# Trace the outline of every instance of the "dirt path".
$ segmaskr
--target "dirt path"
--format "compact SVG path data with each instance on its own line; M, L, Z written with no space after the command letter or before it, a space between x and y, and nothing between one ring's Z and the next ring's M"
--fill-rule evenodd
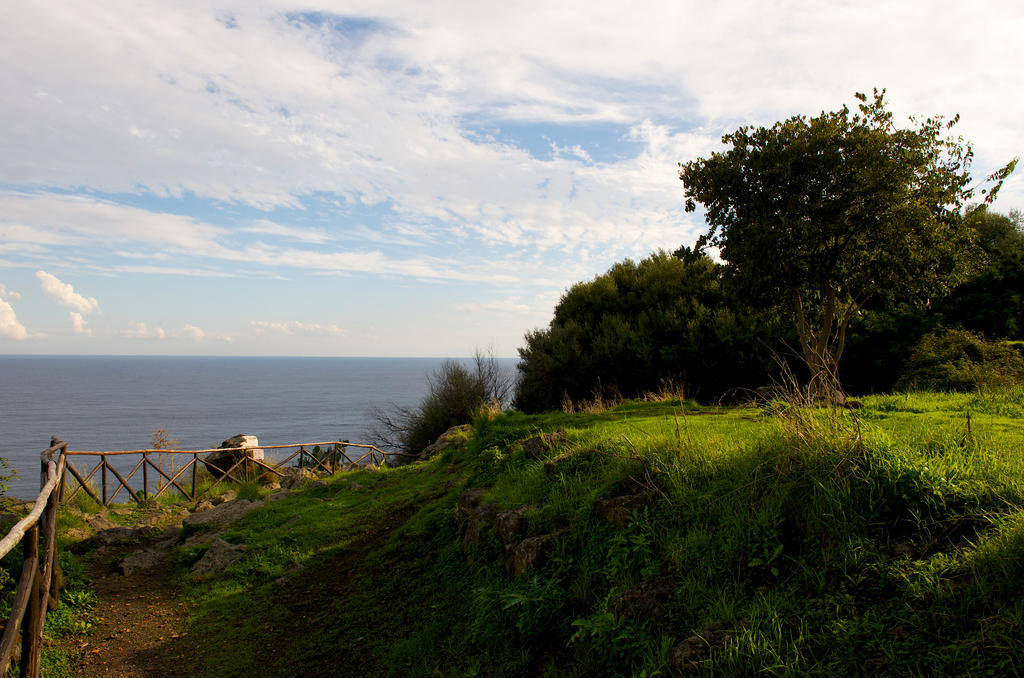
M186 608L177 591L169 581L167 559L152 568L136 570L125 576L111 567L111 554L102 549L89 556L89 576L99 600L95 612L95 625L85 637L80 636L76 644L68 650L75 676L92 677L122 677L189 676L198 675L194 641L185 632Z

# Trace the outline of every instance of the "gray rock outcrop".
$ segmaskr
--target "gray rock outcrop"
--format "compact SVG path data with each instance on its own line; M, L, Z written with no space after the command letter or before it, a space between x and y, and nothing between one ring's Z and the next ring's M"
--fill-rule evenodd
M182 521L184 525L226 525L236 521L253 510L263 505L264 501L253 501L242 499L235 500L226 502L203 511L191 514Z
M507 549L519 541L525 532L526 524L526 514L536 507L529 505L525 505L514 509L508 510L497 514L494 519L493 528L494 533Z
M202 577L217 573L225 569L237 560L247 549L242 545L232 545L222 539L215 539L201 559L193 565L190 570L193 575Z
M264 451L258 447L258 437L251 435L239 434L224 441L218 449L224 451L217 451L207 454L202 460L206 467L215 478L223 477L237 462L243 462L230 474L237 478L241 476L250 477L261 475L264 469L259 465L247 459L264 461ZM244 448L242 449L228 449L230 448Z
M699 671L699 662L708 658L713 652L722 648L730 641L732 631L742 626L742 622L730 621L728 622L713 622L699 632L681 642L671 650L671 666L679 675Z
M527 570L541 567L552 552L557 539L566 532L562 530L554 533L526 538L511 550L511 557L506 563L506 568L513 574L518 576Z
M673 582L670 578L658 578L644 581L618 595L611 605L611 610L617 614L640 619L658 619L664 616L664 604L675 589Z
M122 559L118 566L123 575L129 575L136 570L143 569L148 569L157 565L166 555L166 551L150 549L145 549L129 555Z
M466 446L471 438L473 430L471 425L466 424L453 427L444 432L434 443L423 449L418 458L419 462L428 459L451 446L453 446L459 449Z
M560 430L554 433L542 434L520 441L524 451L529 458L534 459L538 459L555 447L565 442L567 438L564 430Z
M629 495L599 499L595 503L595 510L598 515L607 521L621 527L627 523L633 511L653 504L655 500L654 494L647 491Z

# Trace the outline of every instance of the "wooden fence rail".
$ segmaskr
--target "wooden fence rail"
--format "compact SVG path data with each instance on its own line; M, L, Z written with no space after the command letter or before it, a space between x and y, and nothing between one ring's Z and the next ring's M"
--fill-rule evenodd
M24 559L11 612L0 640L0 676L6 675L20 630L22 638L20 668L21 676L39 677L43 630L47 609L56 609L59 600L58 577L54 576L57 559L57 546L56 531L59 488L63 487L66 443L52 438L50 447L42 453L41 490L30 513L16 524L0 542L0 558L6 556L20 541L23 545ZM45 549L40 559L40 533L44 536Z
M226 480L241 482L267 473L282 478L287 475L282 469L295 459L298 467L333 473L345 466L353 468L365 463L376 465L384 463L388 454L372 445L339 441L278 445L261 445L256 448L237 447L194 450L143 449L119 451L84 451L64 450L69 477L60 489L60 500L63 504L71 501L82 491L99 504L109 507L123 490L137 503L158 498L173 488L185 499L192 501L206 495ZM213 468L206 460L212 453L241 452L235 462L227 469L218 468L214 473L215 481L200 492L198 486L200 464ZM253 450L295 450L282 459L272 463L252 457ZM130 470L123 474L114 467L110 459L130 455L139 457ZM87 473L75 466L72 460L79 457L85 459L98 459ZM142 486L132 488L131 481L141 470ZM150 493L150 470L155 472L154 493ZM160 462L168 455L170 459L170 469L165 469ZM184 464L179 468L174 461L184 456ZM65 484L75 482L73 489L67 491ZM360 454L350 453L349 448L359 450Z

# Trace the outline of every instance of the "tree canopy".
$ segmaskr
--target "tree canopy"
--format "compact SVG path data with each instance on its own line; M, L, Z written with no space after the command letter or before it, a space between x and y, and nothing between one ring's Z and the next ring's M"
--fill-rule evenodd
M946 136L959 118L930 117L921 122L911 119L909 128L898 128L885 107L884 90L871 97L858 93L858 113L846 107L811 118L795 116L768 127L742 127L721 139L729 149L680 165L687 212L703 204L709 229L697 245L718 247L730 277L757 303L783 310L792 317L814 389L822 387L827 376L834 376L845 346L847 329L857 313L873 302L919 299L946 292L970 272L970 258L963 255L977 235L961 212L977 192L990 201L1015 165L1015 160L988 177L990 188L972 187L970 172L973 153L969 142Z
M624 260L591 281L576 284L561 297L549 327L528 333L520 353L517 407L529 412L557 408L566 397L576 402L606 390L630 397L656 390L662 378L682 382L690 395L711 399L734 387L762 385L772 364L769 345L776 346L779 324L771 317L755 313L749 306L731 297L722 284L721 267L706 256L684 247L673 255L660 251L638 262Z

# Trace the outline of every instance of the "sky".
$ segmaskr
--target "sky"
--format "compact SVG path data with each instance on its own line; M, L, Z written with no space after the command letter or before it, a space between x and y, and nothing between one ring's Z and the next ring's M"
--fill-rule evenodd
M853 94L884 87L896 117L961 114L955 131L975 146L974 176L981 178L1024 152L1024 73L1021 61L1024 2L832 1L490 2L400 1L298 2L251 0L208 2L6 0L0 4L0 354L464 356L479 348L514 357L526 331L546 326L563 291L625 259L693 243L704 228L702 213L684 214L677 165L720 149L722 135L744 124L762 125L855 103ZM994 209L1024 208L1024 177L1018 172L1005 185Z

